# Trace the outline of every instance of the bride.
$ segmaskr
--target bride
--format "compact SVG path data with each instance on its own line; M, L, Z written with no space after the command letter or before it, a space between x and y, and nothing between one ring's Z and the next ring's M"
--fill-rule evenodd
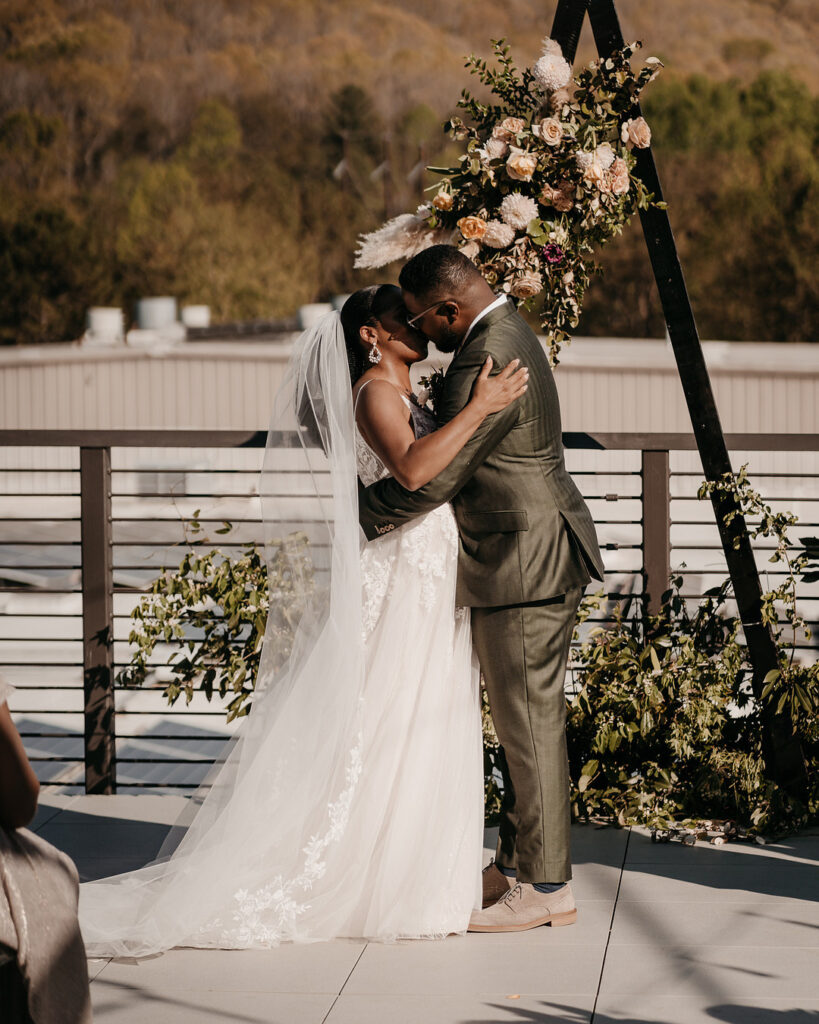
M472 909L481 906L483 783L478 671L472 652L468 613L454 606L459 535L448 504L362 547L357 522L357 476L366 485L390 473L406 487L418 489L448 465L487 416L506 407L526 390L527 371L513 364L492 378L488 359L466 408L442 429L411 392L409 369L427 354L427 340L409 325L398 287L383 285L362 289L300 337L276 403L262 475L262 498L267 530L269 612L253 704L210 783L175 848L144 868L81 886L80 921L89 956L144 956L176 946L243 948L348 936L387 940L465 932Z

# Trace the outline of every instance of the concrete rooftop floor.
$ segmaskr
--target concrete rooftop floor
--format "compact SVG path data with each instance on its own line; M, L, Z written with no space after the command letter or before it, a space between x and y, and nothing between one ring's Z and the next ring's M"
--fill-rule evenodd
M814 831L770 845L656 845L643 832L578 826L573 828L574 884L580 914L576 926L506 935L472 935L433 942L411 942L387 945L349 940L260 951L175 950L147 960L89 960L96 1024L207 1024L232 1021L250 1024L564 1024L818 1024L819 1012L819 832ZM154 856L185 798L158 796L69 797L45 794L33 828L74 858L83 879L100 877L141 865Z

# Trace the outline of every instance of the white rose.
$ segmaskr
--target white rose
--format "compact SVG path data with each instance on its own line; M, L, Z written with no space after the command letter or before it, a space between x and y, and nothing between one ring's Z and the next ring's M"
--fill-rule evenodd
M615 153L610 144L605 142L596 147L594 154L595 159L604 169L608 169L612 164L615 158Z

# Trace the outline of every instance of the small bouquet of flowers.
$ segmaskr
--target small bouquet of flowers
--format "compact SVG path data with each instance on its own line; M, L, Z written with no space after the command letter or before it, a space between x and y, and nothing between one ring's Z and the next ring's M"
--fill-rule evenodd
M650 146L650 127L634 108L641 91L658 73L662 62L651 56L635 74L629 60L640 45L636 42L606 58L592 62L575 77L557 42L545 39L542 57L529 69L518 71L503 40L493 41L497 68L472 55L466 64L498 101L484 104L464 90L458 105L469 114L470 125L457 116L444 125L452 137L465 145L457 166L428 169L443 177L431 202L396 218L361 239L355 267L372 268L412 256L430 245L443 242L458 245L480 270L489 284L530 308L539 300L541 324L548 336L553 364L577 321L590 274L597 270L592 254L620 231L638 208L647 209L653 198L633 174L634 149Z
M428 407L437 417L440 413L440 407L444 384L445 372L441 366L433 369L429 375L420 377L419 382L421 388L417 395L417 400L420 405Z

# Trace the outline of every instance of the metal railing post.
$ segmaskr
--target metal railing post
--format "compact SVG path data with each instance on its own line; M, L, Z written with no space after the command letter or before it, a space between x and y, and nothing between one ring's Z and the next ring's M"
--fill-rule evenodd
M649 614L656 614L660 611L662 595L669 588L670 564L670 471L669 452L661 450L643 450L641 467L642 487L643 569L645 610Z
M110 447L81 447L80 455L84 698L85 791L91 794L113 794L116 790L114 663L113 652L113 591Z

